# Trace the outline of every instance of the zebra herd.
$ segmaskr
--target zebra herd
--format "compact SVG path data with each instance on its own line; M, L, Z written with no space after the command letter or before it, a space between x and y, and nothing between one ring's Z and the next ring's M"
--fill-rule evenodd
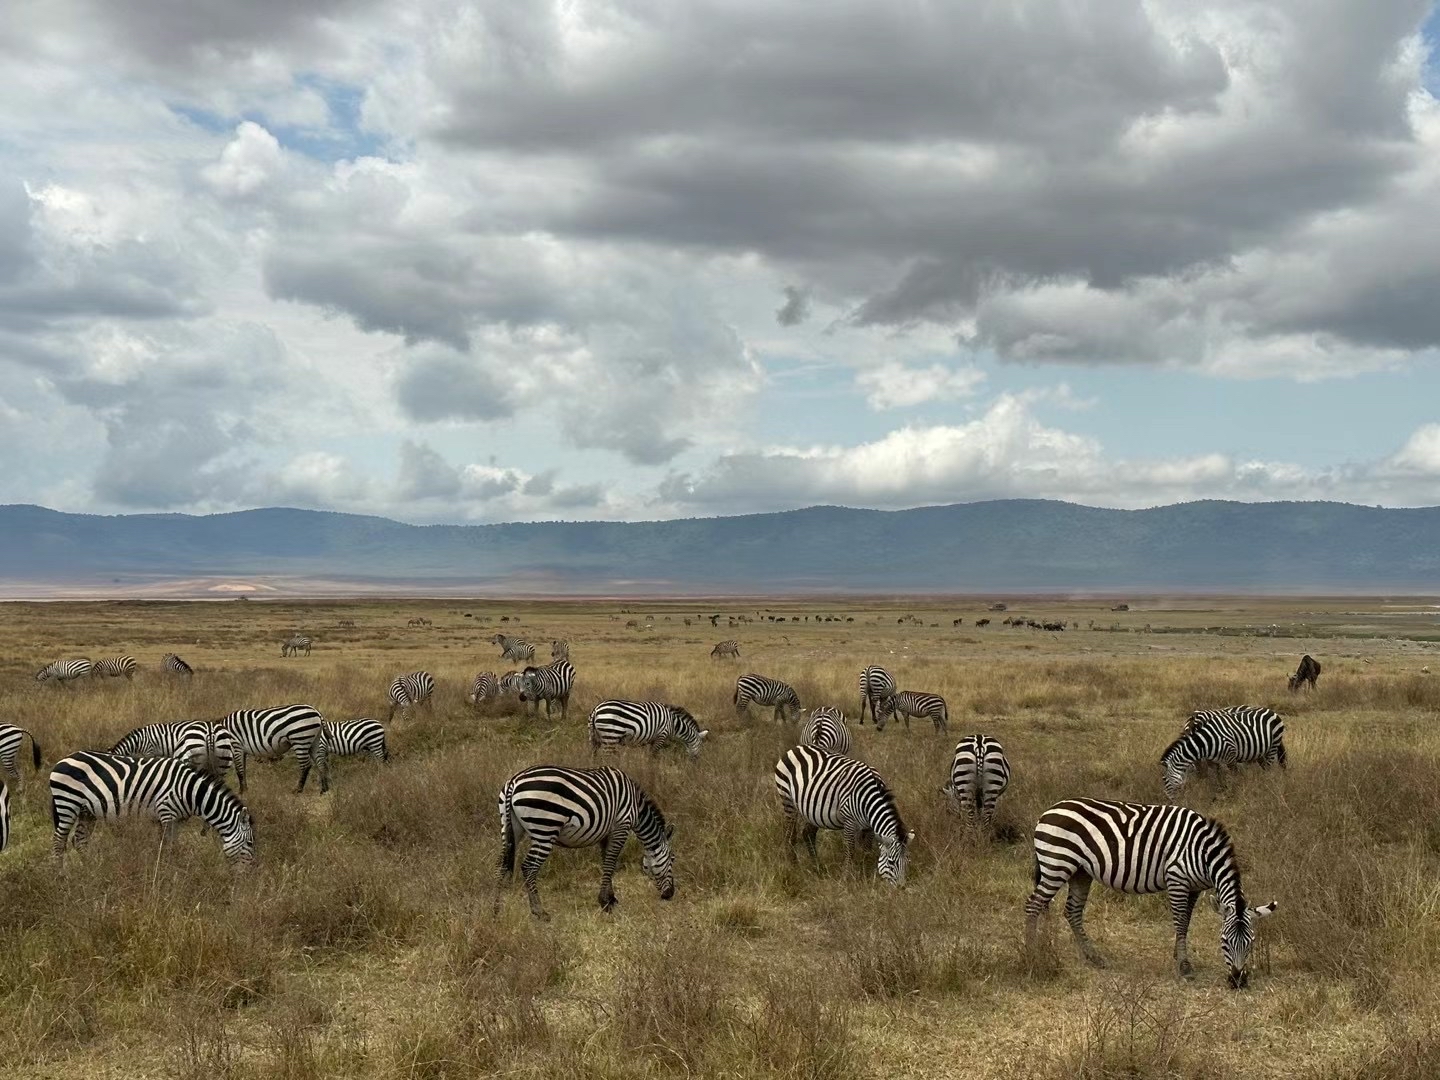
M51 682L68 688L71 683L79 679L95 677L122 677L131 682L139 669L139 662L131 655L119 655L100 659L78 658L56 660L46 665L36 673L35 678L38 682ZM160 662L163 672L189 677L194 673L193 668L179 656L167 652Z

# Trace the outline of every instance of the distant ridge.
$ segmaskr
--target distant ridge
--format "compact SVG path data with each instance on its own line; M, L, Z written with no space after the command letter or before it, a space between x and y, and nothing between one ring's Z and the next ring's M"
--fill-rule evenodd
M822 506L778 513L634 523L582 522L415 526L377 517L271 507L204 517L176 514L107 516L68 514L30 505L0 506L0 583L139 585L170 579L259 577L353 583L357 589L408 584L420 590L524 593L944 592L1095 590L1276 591L1440 590L1440 508L1386 509L1327 502L1243 503L1205 500L1130 512L1045 500L1003 500L889 511Z

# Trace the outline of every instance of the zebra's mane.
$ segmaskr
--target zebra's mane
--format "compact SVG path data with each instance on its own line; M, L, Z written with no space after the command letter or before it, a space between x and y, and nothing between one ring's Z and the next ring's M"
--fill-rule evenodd
M1234 875L1236 884L1235 899L1237 912L1242 912L1246 906L1240 880L1238 861L1233 842L1224 824L1214 818L1204 818L1214 843L1224 855Z
M645 822L652 822L658 826L660 839L664 840L667 823L665 817L656 804L643 789L638 791L639 811L636 822L637 826Z
M1182 745L1193 740L1199 728L1193 728L1183 732L1170 743L1162 753L1160 760L1161 764L1168 764L1171 758Z

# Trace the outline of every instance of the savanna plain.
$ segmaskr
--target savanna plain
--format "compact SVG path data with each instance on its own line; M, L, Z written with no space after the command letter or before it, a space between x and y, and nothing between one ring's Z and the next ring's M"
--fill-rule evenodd
M1440 1076L1440 735L1440 612L1427 601L1395 599L1131 599L1129 612L1100 601L1025 599L993 614L984 600L415 601L6 604L0 626L0 719L33 731L46 764L11 786L12 846L0 859L0 1074L33 1077L640 1077L1415 1078ZM1049 804L1073 795L1161 802L1159 755L1193 708L1268 705L1285 716L1289 768L1188 783L1180 800L1230 827L1251 903L1280 902L1260 931L1249 991L1226 988L1214 909L1202 900L1190 933L1193 980L1174 976L1166 901L1092 890L1087 926L1110 966L1089 968L1073 946L1057 899L1035 950L1022 949L1023 904L1031 886L1030 828ZM256 820L258 864L237 872L193 821L161 852L153 823L100 824L86 849L52 863L46 777L51 762L80 748L103 749L139 723L219 717L236 708L309 702L331 719L385 716L390 678L423 667L437 678L435 705L390 724L391 763L337 759L329 794L295 793L296 763L252 763L245 799ZM585 717L603 697L654 698L686 705L711 733L699 758L624 749L613 759L648 790L675 827L677 896L663 904L645 877L633 839L617 873L618 909L597 909L598 850L555 851L539 879L551 923L532 920L517 882L491 917L499 839L495 794L513 771L536 763L591 764ZM886 777L915 836L905 889L875 879L873 855L846 866L838 833L820 834L820 867L788 856L771 774L797 732L762 711L738 718L731 700L735 677L750 670L791 681L805 706L842 706L862 757ZM567 719L530 718L515 698L474 709L464 699L475 672L510 670L487 639L498 630L526 638L544 661L552 638L569 639L578 677ZM940 795L958 737L981 730L1002 741L1014 772L991 840L970 836ZM856 726L859 668L882 663L904 688L939 692L949 701L950 729ZM135 680L91 679L70 688L36 683L33 673L53 658L122 654L141 661ZM1316 691L1290 694L1285 679L1306 652L1324 665ZM1000 626L1007 614L1067 623L1063 633ZM297 631L314 638L312 655L281 659L280 640ZM196 668L188 682L159 669L171 650ZM712 644L738 639L741 660L711 660Z

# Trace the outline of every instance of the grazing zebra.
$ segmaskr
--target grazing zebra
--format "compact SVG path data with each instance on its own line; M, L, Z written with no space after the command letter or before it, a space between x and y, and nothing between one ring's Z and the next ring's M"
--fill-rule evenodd
M1232 772L1239 763L1258 762L1264 769L1277 762L1283 769L1286 765L1283 718L1268 708L1238 706L1225 709L1201 711L1192 714L1180 736L1169 745L1162 754L1161 763L1165 768L1163 786L1167 799L1174 801L1189 772L1198 762L1213 762L1228 766Z
M517 662L524 661L533 661L535 655L533 646L519 638L497 633L489 640L493 644L499 645L502 650L501 658Z
M538 716L539 702L545 701L547 720L551 715L552 703L557 701L561 704L561 720L567 719L568 703L573 687L576 670L568 660L556 660L549 665L541 667L526 667L521 675L520 700L531 704L532 715Z
M193 675L193 668L185 661L175 654L167 652L162 660L162 671L188 677Z
M51 813L54 827L53 858L60 859L73 836L74 846L83 847L97 819L139 816L154 818L164 827L166 840L172 839L180 822L197 815L218 834L225 857L247 863L254 861L255 843L252 817L242 802L224 783L175 759L128 756L82 751L56 762L49 776Z
M880 726L877 707L883 700L895 694L896 686L894 679L883 667L871 665L862 669L859 678L859 690L861 695L859 724L863 726L866 708L869 707L872 720L876 725Z
M1289 690L1295 692L1303 685L1308 685L1311 690L1315 689L1318 678L1321 673L1321 664L1308 654L1302 657L1296 672L1289 677Z
M42 749L30 731L14 725L0 723L0 772L11 781L18 781L20 774L17 764L17 755L25 737L29 737L31 742L33 768L38 772L42 761Z
M90 672L91 677L123 677L130 681L138 669L138 664L133 656L125 655L99 659L92 662Z
M654 754L672 741L682 743L692 759L698 757L703 740L708 736L708 730L700 729L693 715L683 707L654 701L612 700L601 701L591 712L589 718L589 736L592 753L603 747L613 750L622 745L648 745Z
M309 637L301 635L294 635L281 643L281 657L298 655L302 650L308 658L310 654L312 642Z
M319 770L321 794L329 790L328 758L323 733L323 717L314 707L302 703L262 709L240 710L228 714L220 724L235 736L243 753L269 760L279 761L289 751L293 749L300 771L296 794L303 791L312 767Z
M740 649L738 641L733 639L729 639L716 644L710 654L712 658L740 658Z
M555 766L535 766L513 775L499 793L498 806L501 825L502 851L498 861L494 911L498 915L502 886L513 874L519 837L528 834L531 843L520 868L532 915L546 921L550 918L541 907L536 880L554 845L573 848L602 844L602 875L598 899L601 910L610 911L618 901L612 885L617 863L632 830L644 849L642 869L652 879L663 901L674 896L672 829L650 797L625 773L613 767L578 769Z
M435 688L434 677L422 669L414 672L398 676L390 683L389 692L390 708L387 717L388 724L398 710L406 714L412 708L423 704L433 710L432 696Z
M978 822L987 831L992 827L996 803L1009 785L1010 767L1000 742L986 735L978 733L961 740L955 748L949 782L940 791L948 798L951 810L963 814L966 824L973 827Z
M377 721L370 718L359 718L353 720L338 722L324 722L323 729L327 757L332 758L339 756L367 756L385 764L389 759L385 728Z
M875 769L862 762L810 746L795 746L780 759L775 768L775 782L786 820L787 846L793 859L797 824L809 850L818 865L816 835L820 828L843 831L847 860L865 835L873 835L879 843L877 870L881 878L899 887L904 885L907 849L915 833L906 829L898 813L893 794Z
M568 640L560 639L551 641L551 650L550 654L553 660L563 659L568 660L570 657L570 646Z
M58 685L65 686L73 680L89 676L92 666L90 659L79 658L52 662L38 672L35 677L37 681L44 682L54 680Z
M499 696L500 690L495 674L488 671L483 671L476 674L472 682L470 692L467 696L467 701L472 704L478 704L491 697Z
M1253 921L1275 911L1275 902L1254 909L1246 907L1233 845L1222 824L1185 807L1075 799L1056 803L1041 816L1034 830L1034 890L1025 903L1027 945L1033 944L1038 920L1063 884L1070 883L1064 914L1087 961L1102 967L1104 961L1084 931L1083 916L1092 880L1130 894L1167 893L1176 934L1174 956L1180 976L1191 975L1186 941L1192 912L1200 893L1213 888L1222 916L1221 949L1232 989L1248 985L1248 963L1254 937Z
M144 725L129 732L108 750L108 754L129 757L162 757L180 760L223 781L226 772L234 767L241 792L245 790L245 753L236 737L222 725L214 722L198 720Z
M838 708L827 706L816 709L802 725L799 743L835 754L848 755L852 748L852 741L842 714Z
M913 691L904 691L882 698L880 712L874 716L877 729L883 731L887 723L897 714L903 717L908 731L911 717L931 717L936 731L948 731L948 712L944 698L935 694Z
M738 714L748 716L750 704L774 706L773 719L797 719L800 708L799 697L790 685L782 681L751 673L740 676L737 680L733 700Z
M521 672L513 670L504 674L498 681L498 693L502 695L513 694L519 694L523 686L523 676Z

